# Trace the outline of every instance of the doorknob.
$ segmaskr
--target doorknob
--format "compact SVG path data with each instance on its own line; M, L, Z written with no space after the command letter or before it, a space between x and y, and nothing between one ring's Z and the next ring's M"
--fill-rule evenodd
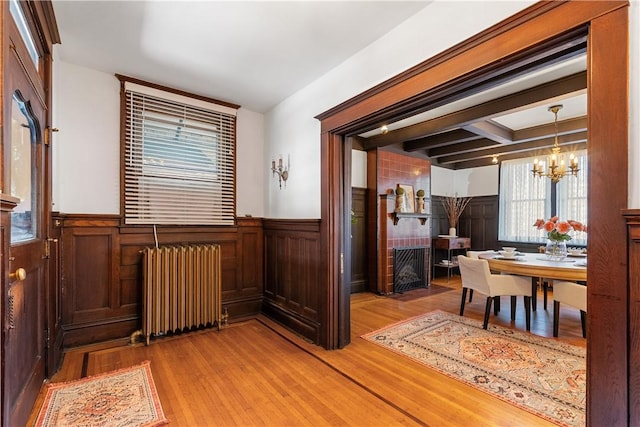
M14 273L10 273L9 276L10 279L16 281L22 281L26 279L27 274L25 269L23 268L18 268Z

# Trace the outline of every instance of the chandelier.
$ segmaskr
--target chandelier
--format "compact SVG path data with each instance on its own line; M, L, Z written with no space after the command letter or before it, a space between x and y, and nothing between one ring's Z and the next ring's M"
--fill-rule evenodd
M547 171L545 173L545 162L534 158L534 162L532 172L535 177L549 177L553 183L557 183L565 176L569 173L575 177L579 171L578 162L574 154L570 154L568 169L564 159L564 155L560 154L560 150L558 142L558 124L557 119L558 111L564 106L560 105L554 105L548 108L555 116L554 125L555 123L555 138L551 156L547 159L548 167Z

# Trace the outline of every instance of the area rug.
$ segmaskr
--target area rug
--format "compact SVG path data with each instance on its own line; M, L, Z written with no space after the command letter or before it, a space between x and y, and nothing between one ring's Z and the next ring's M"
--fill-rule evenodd
M36 427L47 426L155 426L167 423L162 409L151 373L149 360L140 365L70 382L49 384L46 397L35 424Z
M362 336L367 340L419 362L455 379L477 388L559 425L570 426L585 426L586 386L586 349L526 333L490 324L487 331L482 328L482 322L441 311L434 311L381 329Z

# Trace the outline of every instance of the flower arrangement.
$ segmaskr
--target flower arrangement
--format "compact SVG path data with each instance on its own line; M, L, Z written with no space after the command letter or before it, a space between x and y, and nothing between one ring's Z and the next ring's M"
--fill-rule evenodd
M570 231L576 231L587 232L587 226L577 221L572 220L564 221L559 221L558 215L547 220L541 219L537 219L533 226L540 230L543 229L547 232L547 238L552 241L558 242L571 240Z

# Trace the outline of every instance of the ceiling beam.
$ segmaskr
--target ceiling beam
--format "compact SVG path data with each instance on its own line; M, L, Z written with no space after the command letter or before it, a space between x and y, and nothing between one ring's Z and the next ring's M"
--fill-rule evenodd
M492 159L493 155L488 157L485 157L471 160L459 162L447 165L449 167L456 170L493 165ZM509 160L518 159L524 157L535 157L536 153L531 153L527 155L520 152L518 153L510 153L498 156L498 161L501 162L505 160ZM579 143L568 145L564 147L568 153L587 149L587 142L579 142Z
M437 159L439 164L456 163L461 161L484 157L491 157L495 155L503 155L506 153L520 153L534 151L552 147L554 143L555 137L540 139L518 144L502 145L498 147L470 152L456 154L448 156L444 156ZM582 142L587 140L587 132L581 132L577 133L558 136L558 144L561 146ZM523 154L518 157L526 157Z
M495 141L484 138L468 142L439 147L427 150L427 155L431 158L435 158L452 154L470 152L489 148L498 147L502 145L495 142Z
M496 142L505 144L513 142L513 136L511 130L493 121L481 121L468 124L462 128L485 138L492 140Z
M464 143L447 145L427 150L428 157L435 158L456 153L464 153L484 149L501 147L508 151L511 147L486 139L479 139L474 141ZM512 132L514 136L511 146L516 146L521 143L548 138L554 135L555 129L554 124L545 124L547 125L536 126ZM586 132L586 117L584 116L558 122L558 131L559 135L565 135L573 133Z
M463 129L455 129L430 136L409 141L406 141L403 145L404 150L409 152L438 147L451 144L475 140L481 138L481 137L474 133Z
M516 112L530 106L546 102L550 99L569 94L577 94L586 91L586 72L582 72L546 83L475 106L436 118L402 128L383 134L370 137L365 145L365 149L371 149L427 136L447 130L464 126L477 121L485 120L512 112Z

